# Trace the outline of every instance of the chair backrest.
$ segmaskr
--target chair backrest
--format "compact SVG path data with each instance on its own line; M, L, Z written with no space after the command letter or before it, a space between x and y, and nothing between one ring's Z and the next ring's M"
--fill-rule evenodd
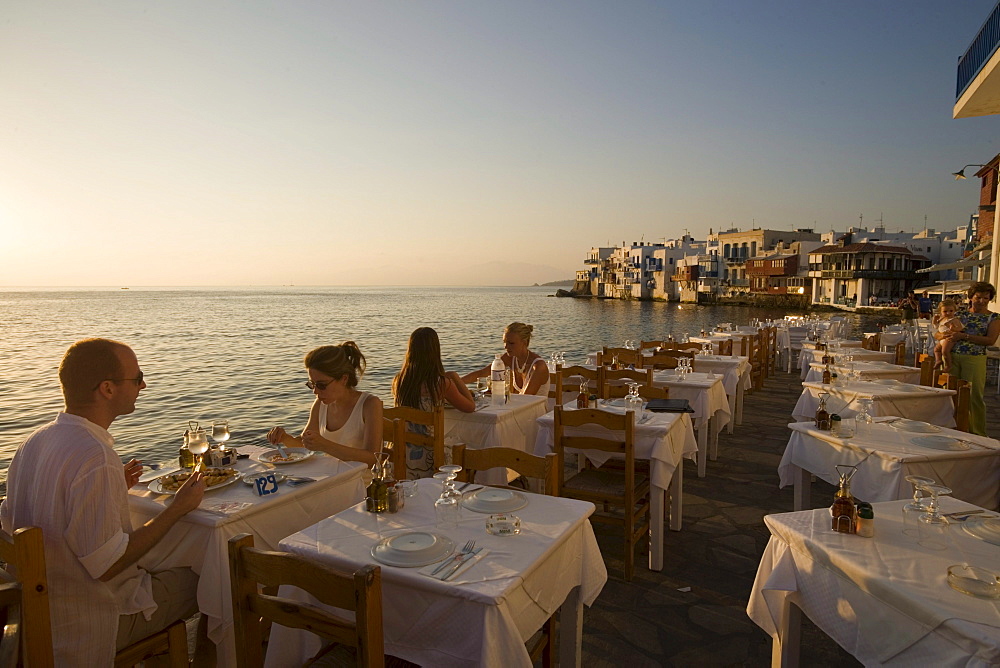
M652 349L658 348L663 344L663 340L653 340L651 341L640 341L639 350Z
M37 527L22 527L11 535L0 530L0 560L15 570L13 574L0 570L0 578L7 582L18 582L21 586L21 654L24 665L31 668L40 667L48 668L54 665L47 579L42 530Z
M565 367L557 364L553 386L550 390L549 398L555 398L555 405L562 405L564 392L578 389L584 379L588 382L588 387L592 388L594 393L600 394L603 381L604 367L599 365L594 369L576 365Z
M564 462L566 449L588 450L597 450L625 456L626 489L632 489L635 483L634 428L634 412L618 413L593 409L581 409L570 411L564 411L561 406L554 409L554 432L553 449L557 456L558 487L562 491L564 480ZM566 427L579 427L592 424L616 433L610 434L603 433L599 436L570 436L565 433Z
M305 629L322 637L357 649L357 666L384 666L382 614L381 574L378 566L368 565L353 573L342 573L316 561L288 553L264 551L254 548L253 535L242 534L229 539L229 559L234 625L236 637L237 666L245 668L263 666L264 619L291 628ZM307 592L325 605L355 612L355 621L350 621L318 606L259 592L259 584L273 588L283 584L293 585Z
M634 381L643 384L652 384L653 380L653 367L641 370L630 370L626 369L620 370L605 370L604 375L604 386L615 385L624 387L628 381ZM603 395L606 399L608 395Z
M949 384L949 389L954 389L957 393L953 396L954 412L957 429L964 432L971 432L970 418L971 398L971 382L955 378L952 378Z
M650 370L669 369L677 368L678 364L678 359L682 357L693 357L693 355L688 355L686 351L662 350L644 360L644 367Z
M934 386L934 379L935 371L934 364L935 360L932 355L922 354L918 356L920 372L920 385L929 387Z
M904 365L906 361L906 346L905 341L900 341L895 345L894 352L894 363L897 365Z
M645 399L669 399L669 387L657 387L650 384L644 384L639 386L639 395ZM629 387L621 385L617 386L611 385L606 385L605 392L605 399L611 399L624 397L627 393Z
M602 358L605 364L611 364L616 358L619 365L631 365L637 368L642 368L642 355L639 350L635 350L623 348L614 348L604 347L602 353Z
M504 467L513 470L522 476L542 480L544 493L551 496L559 496L558 477L556 469L557 457L555 453L549 453L543 457L529 454L518 449L503 447L493 447L478 449L469 448L464 445L455 445L452 454L453 463L464 467L459 477L466 481L474 480L475 473L498 467Z
M383 413L384 418L401 420L404 424L404 442L418 446L432 449L434 454L434 468L443 465L445 461L444 452L444 425L443 406L439 404L433 411L424 411L409 407L400 407L384 408ZM396 477L403 480L406 476L405 468L402 473L396 472ZM413 429L414 425L423 427L426 433ZM403 451L405 457L405 447Z
M400 419L387 417L383 413L382 424L383 442L392 442L392 447L390 459L393 465L393 471L395 476L400 479L406 479L406 452L405 421Z
M733 340L731 337L726 339L719 342L718 350L718 354L727 356L732 355L733 351Z
M691 351L696 352L701 350L702 344L694 342L689 342L685 343L677 343L671 350L684 351Z
M863 339L862 346L863 349L878 351L880 348L880 336L877 332L872 334L866 334Z
M3 632L0 638L0 668L16 668L19 664L22 622L21 617L21 587L19 583L14 582L0 585L0 616L3 620Z

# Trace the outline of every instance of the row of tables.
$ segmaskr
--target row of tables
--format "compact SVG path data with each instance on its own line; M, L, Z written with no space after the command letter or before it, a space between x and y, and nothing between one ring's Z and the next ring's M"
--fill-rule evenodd
M927 476L952 489L952 496L941 498L942 511L977 510L975 517L989 517L1000 504L1000 441L954 430L953 391L919 386L919 369L891 364L892 353L860 350L860 341L844 341L841 352L854 353L853 367L865 380L822 385L822 352L805 342L799 359L804 388L794 408L790 436L778 469L781 487L794 485L794 512L764 517L771 536L750 595L747 613L773 640L772 665L798 665L799 627L802 613L865 665L1000 665L1000 601L971 597L953 590L946 582L947 567L964 562L1000 571L1000 540L991 543L966 533L959 522L948 525L943 549L933 549L902 532L902 505L914 494L906 475ZM874 538L834 532L828 507L808 510L812 476L837 485L836 464L857 466L850 488L854 497L874 504ZM828 410L850 420L858 413L859 399L872 399L873 425L864 433L842 438L816 428L814 418L820 392L828 395ZM942 438L960 441L963 449L939 449ZM839 362L833 366L843 376L850 366Z

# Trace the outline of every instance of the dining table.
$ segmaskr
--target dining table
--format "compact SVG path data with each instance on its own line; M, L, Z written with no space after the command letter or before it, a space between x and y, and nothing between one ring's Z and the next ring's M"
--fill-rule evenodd
M917 367L896 364L889 362L862 362L839 363L830 365L831 371L838 374L839 378L845 379L852 369L865 380L893 379L905 383L920 384L921 369ZM820 363L812 362L804 380L808 382L816 382L821 381L826 365Z
M814 421L789 424L790 436L778 467L779 487L794 486L794 510L806 509L810 497L811 476L816 476L833 485L838 484L837 464L856 466L857 470L851 480L851 492L858 500L877 502L910 498L914 489L905 477L916 475L930 478L950 488L954 497L987 509L996 509L1000 504L1000 441L918 421L902 420L897 417L879 417L861 434L856 432L848 437L818 429Z
M218 666L236 665L227 543L231 537L244 533L252 534L258 547L276 550L281 539L362 500L366 494L362 474L368 468L358 462L346 462L322 453L314 453L307 458L291 464L276 466L259 462L254 459L273 450L258 446L245 446L236 450L252 457L238 460L233 466L241 477L230 484L207 490L200 506L180 519L156 546L138 562L145 569L154 572L176 567L190 567L199 577L197 599L199 611L208 619L208 636L216 645ZM171 495L156 493L148 488L152 482L135 486L129 490L128 500L133 526L140 526L161 512L171 499ZM279 483L275 492L258 495L256 485L243 483L242 476L266 475L270 471L313 480L301 484Z
M489 403L477 407L476 412L466 413L448 407L444 412L445 440L447 445L464 444L467 448L478 449L494 447L505 447L531 453L535 443L537 431L536 419L548 411L546 396L511 394L503 405L494 406ZM476 482L483 484L507 484L506 471L500 467L477 473Z
M698 477L705 477L707 461L717 459L719 432L733 419L728 398L723 385L723 376L715 374L712 370L705 373L695 372L681 374L673 370L654 371L653 382L654 387L669 388L670 399L686 399L693 411L691 417L698 443L697 471Z
M370 513L359 503L282 539L277 549L305 557L348 574L373 563L381 568L384 653L424 666L457 667L488 666L531 667L531 661L524 644L554 614L558 613L560 665L580 666L581 656L583 605L591 606L607 582L607 571L589 519L595 507L589 502L517 491L527 503L515 511L520 521L520 532L514 535L491 535L484 530L489 516L464 507L456 528L438 527L433 504L443 486L433 479L417 480L416 495L407 499L399 513ZM376 559L393 539L415 533L462 546L471 540L480 551L468 567L446 581L429 576L431 568L387 565ZM264 665L274 667L303 664L321 648L321 639L306 631L273 624ZM320 606L319 602L297 588L282 585L278 595Z
M827 411L831 414L837 414L844 418L853 418L860 410L859 399L872 399L872 409L868 412L873 416L892 416L925 421L941 427L956 427L953 397L957 393L953 390L897 382L890 379L882 379L874 381L839 381L834 385L817 382L803 382L801 394L791 414L796 422L813 421L820 402L820 394L827 394Z
M989 516L972 504L945 496L939 501L942 512L980 511L965 521L944 526L945 539L936 546L902 533L902 501L874 502L874 535L870 537L833 532L828 508L764 516L764 521L771 535L760 562L747 607L748 616L772 638L772 665L798 666L802 614L865 666L1000 666L1000 599L972 597L949 586L948 567L961 563L995 570L1000 560L1000 545L983 540L982 525L972 518Z
M671 530L680 531L682 527L683 501L683 458L694 459L698 452L698 446L694 435L690 413L654 413L647 411L634 428L634 450L636 459L648 461L650 465L650 541L649 568L657 572L663 569L663 561L665 509L669 501L669 523ZM534 454L542 456L554 451L554 413L550 412L538 419L539 427ZM622 437L622 432L613 432L596 425L566 428L566 435L589 435L607 438ZM607 453L595 451L581 453L599 467L611 458ZM618 412L625 409L604 405L601 409ZM564 406L564 410L575 410L570 406Z
M868 350L861 348L850 348L846 350L837 351L811 350L803 349L800 354L799 359L800 378L805 379L812 363L823 363L823 358L832 352L836 362L836 356L850 354L855 362L895 362L895 353L890 351L885 352Z

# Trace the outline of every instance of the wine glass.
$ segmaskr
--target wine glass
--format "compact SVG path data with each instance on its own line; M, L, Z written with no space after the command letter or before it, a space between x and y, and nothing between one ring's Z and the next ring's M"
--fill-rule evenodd
M631 412L635 413L633 419L637 422L641 421L643 414L643 402L639 392L640 383L634 382L627 383L628 389L628 393L624 401L626 413Z
M440 496L434 503L438 527L445 529L452 529L457 528L460 512L460 505L461 495L456 496L450 493L449 484L452 479L453 481L454 474L447 472L441 472L433 474L434 478L442 482L442 491Z
M855 432L858 437L868 436L871 432L871 426L873 422L873 418L871 414L874 399L862 397L857 400L860 408L855 417ZM854 373L852 365L852 370L849 376Z
M196 470L201 467L203 459L203 454L209 449L209 443L207 435L204 429L199 428L189 432L188 441L188 448L192 454L196 455L197 459L196 464Z
M918 544L927 548L935 550L942 550L947 548L946 533L950 520L939 512L938 497L953 492L950 488L935 484L922 484L921 489L930 495L931 500L927 507L927 512L919 516L917 521L918 529Z
M231 437L228 420L217 420L213 422L211 438L219 445L224 445Z
M910 536L914 536L918 535L917 517L928 509L928 505L924 503L925 496L924 491L924 486L936 484L936 481L927 477L914 475L905 476L905 480L911 483L914 488L913 497L913 501L906 504L902 507L904 523L903 534Z

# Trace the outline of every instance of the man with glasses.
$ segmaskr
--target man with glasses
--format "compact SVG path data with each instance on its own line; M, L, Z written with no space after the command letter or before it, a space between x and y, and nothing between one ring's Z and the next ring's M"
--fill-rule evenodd
M194 473L178 491L170 505L140 528L132 528L127 498L127 489L136 483L142 468L134 459L123 466L108 429L116 418L133 412L139 392L146 387L135 353L125 344L105 339L87 339L70 346L58 370L66 407L54 421L36 430L18 449L8 470L7 497L0 509L0 523L8 534L23 526L40 526L44 539L55 666L111 665L117 650L196 613L197 576L187 567L152 574L137 565L138 560L165 536L170 527L200 504L205 488L200 473Z

